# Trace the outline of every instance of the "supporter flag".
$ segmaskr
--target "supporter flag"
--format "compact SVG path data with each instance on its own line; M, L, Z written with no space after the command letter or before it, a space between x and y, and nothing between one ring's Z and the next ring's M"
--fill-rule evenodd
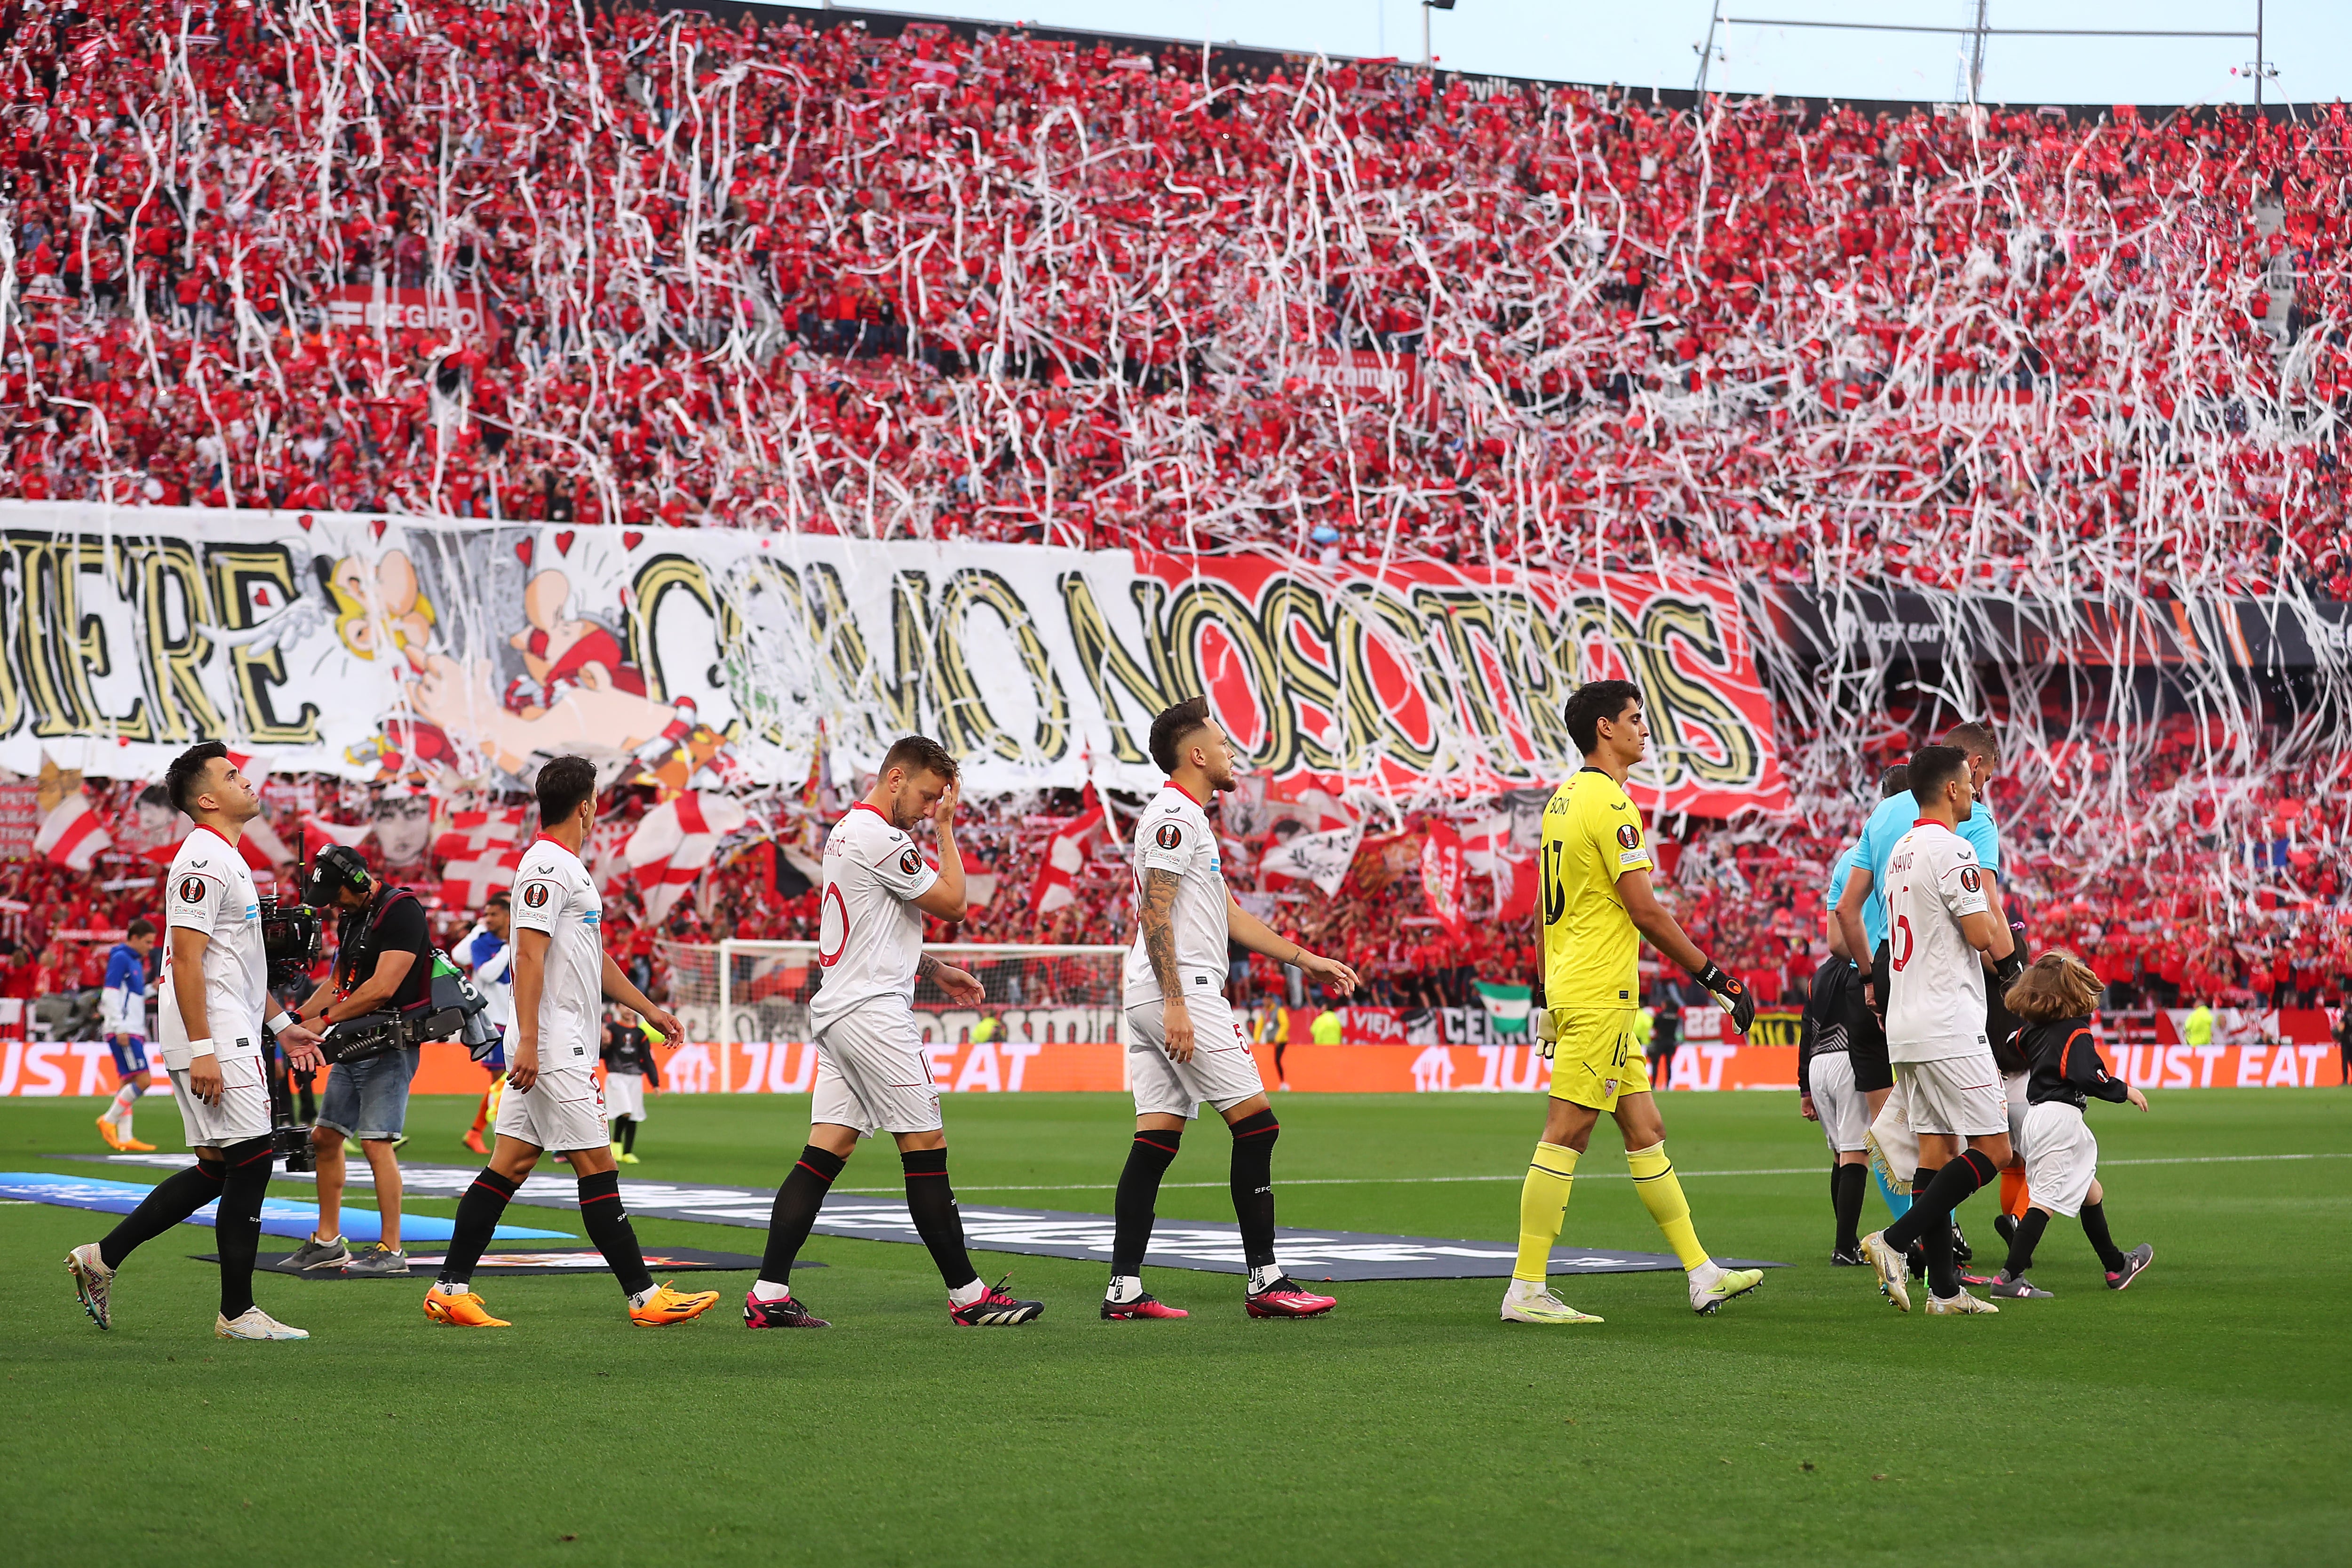
M1423 890L1432 914L1435 916L1449 936L1459 939L1466 932L1462 898L1465 871L1463 843L1452 826L1436 821L1430 826L1422 846L1421 868Z
M1074 879L1084 863L1087 844L1106 827L1105 813L1089 784L1086 797L1087 809L1060 827L1052 837L1031 892L1032 910L1042 915L1075 902Z
M63 776L71 778L73 786L43 811L35 838L35 851L43 858L78 871L89 871L98 854L113 843L80 787L79 772Z
M823 870L819 863L796 848L779 841L762 847L769 864L769 881L779 900L790 900L803 897L823 883Z
M312 813L304 813L301 818L301 824L307 841L320 845L331 844L352 847L360 847L373 832L373 823L350 824L334 822Z
M1536 905L1537 863L1534 856L1520 849L1511 839L1512 816L1507 813L1498 813L1475 826L1465 847L1464 858L1466 869L1489 876L1494 881L1497 920L1508 921L1523 920L1533 915Z
M1259 863L1262 876L1312 882L1328 897L1336 896L1347 876L1364 835L1361 823L1328 831L1297 834L1270 847Z
M496 889L510 886L522 852L518 840L524 815L520 807L454 812L447 827L435 841L434 853L442 862L441 901L446 908L467 910L478 910Z
M624 863L637 878L649 925L657 925L709 864L722 837L743 827L751 816L745 805L730 796L706 792L688 792L677 795L649 811L628 839L621 856Z
M1487 1013L1492 1032L1497 1035L1524 1035L1528 1032L1531 1005L1532 987L1526 985L1498 984L1477 980L1473 986Z

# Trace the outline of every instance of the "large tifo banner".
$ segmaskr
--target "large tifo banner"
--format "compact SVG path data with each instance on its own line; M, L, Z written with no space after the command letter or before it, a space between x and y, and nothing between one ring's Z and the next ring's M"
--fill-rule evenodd
M1150 717L1168 702L1202 691L1261 773L1403 792L1482 793L1552 783L1577 765L1560 708L1582 680L1627 676L1643 688L1654 741L1649 771L1634 778L1643 805L1717 816L1787 798L1743 609L1728 584L1692 574L1620 578L1404 564L1329 567L1265 556L1148 556L1026 545L865 542L809 534L416 521L381 517L0 501L0 587L9 614L0 675L0 768L37 772L43 754L96 773L159 776L168 757L197 737L221 737L267 755L272 766L364 779L401 773L526 776L538 758L568 752L713 771L722 783L799 785L822 746L836 782L849 784L905 731L931 733L964 760L974 792L1094 784L1144 790L1159 783L1145 745Z

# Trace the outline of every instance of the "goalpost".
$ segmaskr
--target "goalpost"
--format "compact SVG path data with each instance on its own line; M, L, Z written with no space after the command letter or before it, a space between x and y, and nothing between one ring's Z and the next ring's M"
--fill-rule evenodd
M986 989L983 1004L957 1004L927 981L918 980L914 1002L918 1024L926 1041L953 1043L966 1040L985 1017L997 1020L1000 1043L1120 1043L1125 1037L1121 998L1125 946L992 943L925 944L924 952L973 974ZM727 940L715 944L662 943L670 976L670 1006L679 1015L688 1039L710 1042L717 1055L717 1089L731 1093L735 1043L798 1044L811 1040L807 1009L822 975L815 942Z

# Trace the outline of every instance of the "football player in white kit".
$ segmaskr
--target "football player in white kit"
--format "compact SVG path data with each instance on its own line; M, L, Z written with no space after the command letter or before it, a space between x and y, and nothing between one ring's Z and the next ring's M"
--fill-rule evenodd
M1137 1110L1136 1134L1116 1193L1112 1272L1100 1316L1112 1321L1186 1317L1144 1291L1140 1276L1161 1178L1177 1153L1183 1127L1204 1100L1224 1119L1233 1136L1230 1184L1248 1270L1244 1307L1252 1318L1307 1318L1328 1312L1337 1301L1293 1283L1276 1263L1270 1161L1279 1130L1249 1046L1224 997L1229 941L1299 969L1343 997L1354 992L1359 977L1347 964L1309 952L1239 907L1223 879L1217 840L1205 807L1213 794L1236 789L1236 752L1202 698L1193 697L1160 713L1150 730L1150 752L1169 779L1139 817L1132 850L1140 928L1126 963L1123 990L1130 1037L1127 1061Z
M608 998L630 1007L668 1039L679 1037L676 1016L646 998L602 947L600 895L580 856L596 813L596 768L585 757L558 756L541 766L535 782L541 831L518 865L512 898L514 1028L507 1042L509 1078L499 1109L491 1158L461 1198L440 1274L423 1302L427 1320L450 1327L504 1328L470 1288L470 1272L492 1239L502 1212L545 1150L564 1153L576 1177L583 1224L624 1291L633 1324L655 1327L688 1321L718 1302L718 1292L679 1292L652 1280L623 1205L593 1069L600 1057L604 1005Z
M745 1301L744 1322L753 1329L828 1327L790 1291L789 1273L828 1192L861 1138L887 1131L900 1151L908 1213L948 1287L950 1321L959 1326L1011 1327L1035 1320L1045 1306L983 1284L971 1263L947 1169L946 1143L938 1093L911 1003L918 976L930 980L959 1004L978 1005L986 995L977 978L922 952L923 918L960 921L967 909L964 870L951 828L958 800L956 762L930 739L909 735L892 744L872 789L832 830L825 843L818 954L823 979L808 1010L819 1053L808 1143L775 1196L762 1268ZM935 826L939 864L930 866L910 834L928 816Z
M263 1204L275 1156L263 1036L265 1018L297 1070L320 1066L317 1032L305 1027L269 994L257 894L237 844L245 825L259 815L257 793L218 741L192 746L168 767L165 784L171 801L196 824L174 856L165 885L167 942L159 987L159 1044L197 1164L162 1182L101 1241L75 1247L66 1262L84 1308L101 1329L110 1328L110 1288L115 1272L134 1247L166 1232L215 1199L221 1300L214 1331L224 1340L307 1340L308 1332L278 1322L254 1304L252 1284Z
M1889 1052L1925 1177L1906 1215L1862 1243L1885 1296L1901 1310L1909 1310L1905 1251L1923 1237L1927 1250L1931 1314L1991 1313L2000 1309L1966 1292L1958 1282L1949 1221L1957 1205L1996 1177L2011 1157L2007 1096L1986 1032L1986 989L1979 952L1992 958L2004 987L2023 966L2008 926L1997 919L1975 850L1956 830L1974 807L1967 755L1956 746L1926 745L1913 752L1908 773L1918 816L1889 856L1884 897L1889 943L1889 988L1885 1023Z

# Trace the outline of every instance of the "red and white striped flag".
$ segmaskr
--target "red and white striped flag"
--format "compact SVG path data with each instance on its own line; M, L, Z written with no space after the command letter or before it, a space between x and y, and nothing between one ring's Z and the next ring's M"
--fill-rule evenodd
M435 852L443 863L440 898L445 908L467 910L478 910L496 889L510 886L522 852L518 841L524 816L520 807L455 812L449 819L449 826L435 842Z
M1106 828L1105 814L1089 785L1087 797L1089 808L1055 832L1041 862L1030 896L1034 913L1048 913L1075 902L1074 879L1084 864L1087 842Z
M646 813L623 850L622 860L637 878L649 924L657 925L711 861L722 837L747 826L750 814L740 803L724 795L688 791Z
M35 834L35 851L44 858L79 871L89 871L97 855L113 843L96 813L91 810L86 795L78 788L63 796L45 814Z

